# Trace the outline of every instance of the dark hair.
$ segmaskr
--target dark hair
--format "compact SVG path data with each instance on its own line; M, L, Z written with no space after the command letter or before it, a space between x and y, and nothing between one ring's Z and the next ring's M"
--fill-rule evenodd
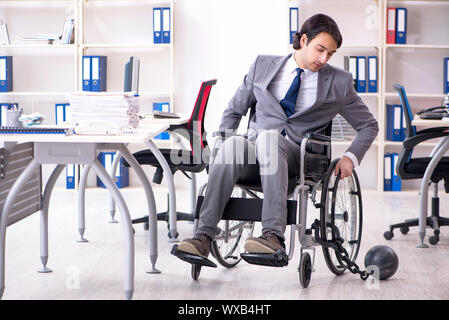
M325 32L333 37L337 44L337 48L341 47L342 41L342 37L338 27L335 21L330 17L324 14L316 14L306 20L302 26L301 30L295 34L295 37L293 41L293 48L296 50L300 49L301 47L300 41L302 34L306 34L307 38L307 44L321 32Z

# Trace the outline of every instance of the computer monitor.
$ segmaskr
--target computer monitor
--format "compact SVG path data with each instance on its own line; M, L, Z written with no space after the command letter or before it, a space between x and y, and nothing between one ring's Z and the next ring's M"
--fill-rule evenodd
M124 92L134 92L138 95L139 85L139 78L140 62L140 58L138 57L131 56L129 61L125 63L124 82Z

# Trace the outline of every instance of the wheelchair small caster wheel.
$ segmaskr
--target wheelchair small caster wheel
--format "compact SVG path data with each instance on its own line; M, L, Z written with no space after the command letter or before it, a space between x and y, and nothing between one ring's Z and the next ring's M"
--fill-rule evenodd
M191 273L192 279L194 280L198 280L201 270L201 266L196 264L192 264Z
M429 243L432 245L436 245L439 241L439 236L430 236L428 239Z
M407 226L402 227L400 229L401 233L405 235L409 232L409 227Z
M387 240L391 240L394 236L393 232L391 231L386 231L384 234L384 238Z
M146 231L150 230L149 229L149 224L150 223L147 222L143 223L143 229Z
M171 239L177 239L179 235L179 234L180 233L176 232L175 237L172 236L170 230L168 233L168 238Z
M299 277L300 283L303 288L307 288L310 282L312 271L312 267L311 258L309 253L306 252L302 254L300 263L299 268Z

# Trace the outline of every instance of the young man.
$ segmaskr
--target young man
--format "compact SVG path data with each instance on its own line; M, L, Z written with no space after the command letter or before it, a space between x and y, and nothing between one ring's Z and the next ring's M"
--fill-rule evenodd
M262 213L262 234L259 238L254 237L248 238L244 248L251 253L273 253L279 249L285 250L284 239L287 217L287 188L289 176L297 175L299 171L299 158L301 140L308 133L320 133L337 114L341 114L357 132L357 136L336 166L336 171L341 173L342 178L350 176L354 167L358 165L378 133L377 121L355 92L351 73L326 64L342 43L342 38L337 25L333 19L323 14L318 14L309 18L296 35L293 45L295 52L287 56L258 56L222 116L220 131L236 130L242 117L250 108L255 107L255 113L250 122L251 135L246 139L242 137L231 137L224 141L210 167L208 184L196 234L193 239L185 239L178 245L178 250L206 258L210 252L210 242L214 237L225 206L237 181L254 182L261 181L264 194ZM217 161L226 157L228 161ZM257 161L250 161L251 155ZM267 153L267 145L271 151Z

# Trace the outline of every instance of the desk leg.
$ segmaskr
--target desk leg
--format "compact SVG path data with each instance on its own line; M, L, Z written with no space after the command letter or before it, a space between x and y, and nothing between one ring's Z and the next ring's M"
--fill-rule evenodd
M121 154L130 165L135 171L141 181L142 185L143 185L147 200L148 212L149 236L150 259L152 266L150 270L146 273L160 273L160 271L155 268L155 266L158 255L157 222L157 216L156 205L153 191L150 183L142 168L138 163L136 159L131 154L125 146L120 149Z
M4 203L3 210L0 215L0 299L2 296L4 291L5 285L5 253L6 235L6 231L8 224L8 217L16 198L18 194L26 183L31 177L37 168L38 170L40 164L33 159L30 162L24 171L20 175L11 188L6 198Z
M84 238L85 226L85 191L87 183L87 180L88 174L91 168L91 167L90 163L89 165L85 165L80 178L78 194L78 220L80 239L76 241L81 243L85 242L88 242L88 240Z
M114 160L112 164L112 170L110 173L111 177L115 182L115 178L118 165L120 160L122 156L121 157L120 151L117 151L114 157ZM109 223L118 223L118 222L115 218L115 204L114 200L111 195L110 200L110 211L111 221L110 219Z
M445 140L441 145L441 146L432 158L427 167L424 175L422 180L420 194L420 204L419 227L419 233L420 243L416 246L419 248L427 248L428 246L424 243L424 239L426 232L426 225L428 202L428 188L432 174L437 165L449 148L449 135Z
M44 193L42 199L41 216L40 229L41 227L40 244L40 250L41 252L40 257L42 264L42 269L38 270L39 273L48 273L53 271L46 267L48 260L48 217L49 205L52 191L58 178L64 169L66 165L57 165L50 176L45 186Z
M129 210L122 195L116 185L107 172L98 160L95 160L91 165L95 172L99 177L112 195L119 209L121 216L124 233L125 247L125 274L124 285L125 295L127 299L131 299L134 291L134 243L133 232Z
M176 203L176 199L174 181L173 175L169 166L167 162L155 144L151 140L147 140L145 143L155 156L162 168L166 177L168 183L169 195L169 228L171 237L168 242L179 242L178 238L177 226Z

